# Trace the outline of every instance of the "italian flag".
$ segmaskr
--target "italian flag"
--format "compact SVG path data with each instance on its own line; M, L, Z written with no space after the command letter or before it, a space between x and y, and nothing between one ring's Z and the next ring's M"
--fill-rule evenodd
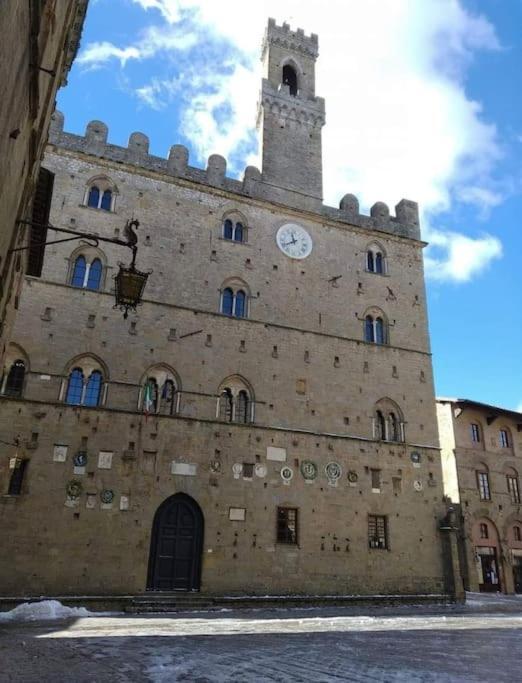
M151 382L147 382L144 390L143 409L145 414L147 417L150 413L153 406L152 386Z

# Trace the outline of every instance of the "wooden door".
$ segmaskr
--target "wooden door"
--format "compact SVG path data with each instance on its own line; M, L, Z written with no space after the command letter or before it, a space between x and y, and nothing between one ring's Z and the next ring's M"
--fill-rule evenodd
M198 505L191 497L181 493L168 498L157 510L153 525L147 590L170 591L182 591L199 590L200 584L202 544L203 540L203 516Z

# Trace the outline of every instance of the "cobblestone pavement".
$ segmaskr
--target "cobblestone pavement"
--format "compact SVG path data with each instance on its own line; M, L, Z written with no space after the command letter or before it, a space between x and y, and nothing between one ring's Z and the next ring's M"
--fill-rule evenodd
M520 662L522 630L522 599L471 596L467 606L364 608L326 608L205 612L130 617L119 615L25 624L19 623L0 624L0 683L91 683L142 681L161 683L183 681L193 683L233 682L326 683L343 681L398 682L427 682L522 681Z

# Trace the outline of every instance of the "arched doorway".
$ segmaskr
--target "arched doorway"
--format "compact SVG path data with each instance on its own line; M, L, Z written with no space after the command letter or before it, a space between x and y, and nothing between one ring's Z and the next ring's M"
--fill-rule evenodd
M478 576L479 590L482 592L499 592L502 590L501 579L501 570L499 562L500 559L498 533L495 525L489 518L483 517L475 521L472 530L472 538L474 550L476 569Z
M177 493L164 501L159 507L155 515L152 530L147 589L161 591L181 591L200 590L201 561L204 527L204 519L200 508L194 499L184 493Z

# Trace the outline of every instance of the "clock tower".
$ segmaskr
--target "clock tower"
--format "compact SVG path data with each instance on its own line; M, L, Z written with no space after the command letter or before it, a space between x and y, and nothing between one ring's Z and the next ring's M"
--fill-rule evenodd
M262 56L264 71L259 109L258 125L262 136L262 173L264 182L317 200L322 202L322 158L321 131L325 121L324 99L315 96L315 64L318 54L318 38L316 34L306 36L302 29L291 31L288 24L277 26L274 19L269 20L263 43Z

